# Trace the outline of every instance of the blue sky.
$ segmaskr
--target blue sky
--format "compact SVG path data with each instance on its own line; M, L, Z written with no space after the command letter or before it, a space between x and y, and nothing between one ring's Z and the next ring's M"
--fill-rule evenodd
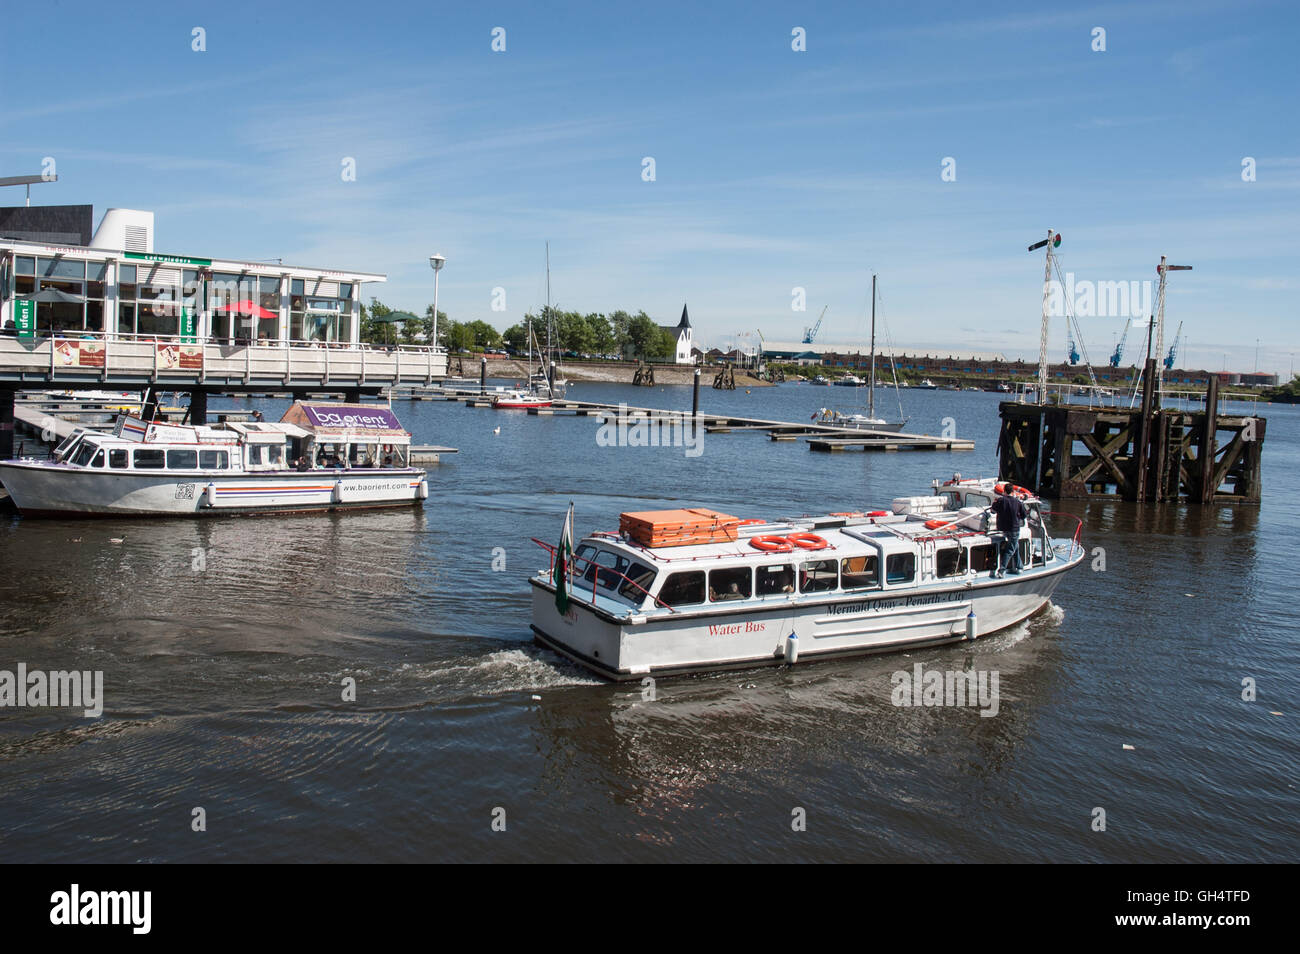
M1186 365L1251 371L1259 338L1261 369L1287 373L1300 346L1297 311L1300 192L1296 43L1300 14L1289 3L1190 2L1103 4L736 4L702 11L693 4L447 5L418 3L10 5L7 35L28 39L0 59L0 175L35 174L50 155L62 181L33 188L33 201L154 209L158 251L374 270L390 277L368 291L393 306L420 311L433 298L428 254L447 255L438 304L454 319L483 318L503 328L545 301L544 242L551 241L552 295L558 306L586 311L637 310L674 322L686 300L699 333L710 345L757 328L769 339L795 340L827 305L822 340L865 337L871 271L880 273L881 311L895 344L1037 354L1043 260L1024 248L1051 227L1062 231L1061 267L1086 281L1152 281L1160 254L1195 268L1170 279L1169 336L1184 321ZM1123 318L1080 318L1093 361L1103 365ZM1051 357L1064 356L1065 321L1053 322ZM807 312L791 311L793 287L807 289ZM806 29L806 52L791 50L792 28ZM506 52L492 52L492 29L506 29ZM192 51L192 28L206 29L206 52ZM956 181L941 181L943 158L956 159ZM506 311L491 311L493 288L506 289ZM1256 181L1242 181L1242 158L1255 158ZM342 181L343 158L356 159L356 181ZM1106 51L1093 51L1093 27L1105 28ZM641 178L645 156L655 158L655 181Z

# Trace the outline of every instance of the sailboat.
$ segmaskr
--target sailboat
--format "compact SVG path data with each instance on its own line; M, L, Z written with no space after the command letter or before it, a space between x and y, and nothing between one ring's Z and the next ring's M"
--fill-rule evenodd
M507 390L496 394L492 400L492 408L497 409L514 409L547 408L552 406L551 391L544 378L539 388L537 381L538 375L533 373L532 355L539 350L534 329L529 321L528 333L529 367L529 386Z
M901 398L899 419L893 421L877 416L875 405L876 373L876 293L877 275L872 275L872 304L870 370L868 404L866 408L842 410L831 408L822 408L812 417L815 421L838 427L894 432L900 431L908 420L901 415ZM897 393L897 381L895 387Z
M546 351L538 371L530 375L530 386L535 392L548 398L562 398L569 383L558 375L559 367L552 367L550 363L555 352L552 339L553 315L551 304L549 260L549 243L546 243L546 294L547 298L546 315L546 328L547 344Z

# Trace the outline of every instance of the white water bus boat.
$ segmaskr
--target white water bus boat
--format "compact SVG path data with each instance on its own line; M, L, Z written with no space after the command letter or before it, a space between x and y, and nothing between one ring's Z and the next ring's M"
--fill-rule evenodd
M557 575L554 546L536 541L551 553L551 567L531 576L535 641L605 677L618 680L718 669L746 668L912 648L986 636L1016 624L1044 608L1065 573L1084 559L1077 518L1072 537L1049 537L1040 500L1019 488L957 477L945 483L935 481L932 496L895 498L889 511L841 513L774 521L741 520L711 511L668 511L623 515L620 532L596 532L584 538ZM989 528L989 507L1002 490L1022 497L1031 516L1019 539L1024 568L1019 574L993 578L1002 534Z
M193 426L146 421L135 415L120 415L111 434L79 427L56 448L50 460L25 458L0 462L0 480L23 515L95 516L198 515L317 511L411 505L428 497L427 471L409 465L411 440L389 408L360 405L296 402L278 423L256 422Z

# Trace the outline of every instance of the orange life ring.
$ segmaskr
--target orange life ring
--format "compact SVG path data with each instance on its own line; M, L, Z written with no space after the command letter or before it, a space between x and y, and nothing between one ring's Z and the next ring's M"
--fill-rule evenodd
M777 535L760 535L750 539L750 545L757 549L767 552L791 552L793 548L792 544L787 538Z
M739 520L738 526L757 525L761 525L769 523L770 521L764 519L752 518L748 518Z
M820 550L829 547L829 543L823 538L815 534L799 532L787 535L785 539L790 542L803 549L812 550Z
M864 516L864 514L860 512L831 512L830 516L850 518L855 518Z
M925 527L928 529L936 529L949 525L950 521L939 519L933 519L925 522Z
M885 516L889 515L889 511L878 510L867 513L866 516L871 517L876 517Z

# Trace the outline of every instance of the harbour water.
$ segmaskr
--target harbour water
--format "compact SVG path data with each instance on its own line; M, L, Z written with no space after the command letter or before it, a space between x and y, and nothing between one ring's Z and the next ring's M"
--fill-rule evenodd
M616 527L619 512L699 503L745 517L870 508L927 489L932 477L996 473L997 394L911 391L903 394L910 431L939 433L947 417L976 451L818 454L756 434L707 435L697 457L678 447L600 447L595 419L477 410L442 402L397 405L416 442L459 447L432 471L425 507L384 512L181 521L52 521L4 517L0 532L0 670L102 670L105 712L97 720L70 709L0 708L0 861L922 861L1249 862L1294 860L1300 848L1300 644L1300 611L1292 595L1300 551L1300 411L1270 406L1261 508L1187 508L1102 502L1060 504L1083 518L1090 559L1064 581L1047 611L1011 631L966 645L848 661L660 680L651 696L640 684L610 686L531 644L528 575L548 561L529 537L556 540L567 501L575 501L578 532ZM972 708L894 706L892 674L924 669L997 672L1001 704L992 718ZM775 388L702 393L702 409L801 421L844 392L788 383ZM690 389L580 384L571 398L690 409ZM285 401L224 401L278 418ZM1243 679L1255 680L1256 701L1243 701Z

